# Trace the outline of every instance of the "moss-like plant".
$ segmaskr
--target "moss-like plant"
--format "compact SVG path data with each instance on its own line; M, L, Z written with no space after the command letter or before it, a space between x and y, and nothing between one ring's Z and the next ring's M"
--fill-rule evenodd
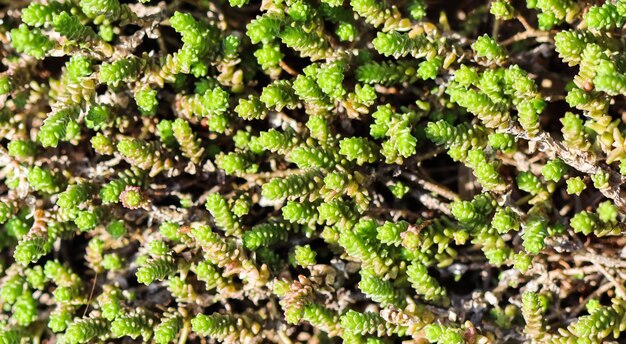
M382 343L411 342L488 344L511 341L545 343L597 343L619 339L626 326L624 240L626 213L626 124L625 1L548 0L468 2L409 0L269 0L189 1L52 0L10 3L0 11L0 343L74 343L142 341L160 343Z

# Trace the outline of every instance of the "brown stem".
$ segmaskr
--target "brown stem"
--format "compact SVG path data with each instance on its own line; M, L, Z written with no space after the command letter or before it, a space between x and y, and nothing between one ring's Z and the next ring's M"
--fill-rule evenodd
M626 299L626 292L623 287L622 283L618 282L613 275L606 270L603 266L595 262L594 261L594 266L603 274L608 281L612 283L615 288L616 294L622 299Z
M549 37L551 36L551 33L546 31L525 31L516 34L513 36L501 42L500 45L505 46L507 46L520 41L532 38L536 38Z
M402 172L401 175L420 186L425 190L435 193L451 201L459 200L460 199L459 195L450 190L444 186L437 183L428 179L431 179L427 177L424 178L414 174L407 172Z
M563 143L555 139L549 134L543 131L535 136L531 136L524 130L517 126L513 125L504 131L531 142L536 143L540 151L544 152L551 158L559 158L567 164L580 172L590 175L594 175L600 173L604 173L608 174L610 178L609 187L598 190L606 197L613 200L618 207L622 212L626 212L626 201L623 196L620 188L622 184L622 177L616 172L612 170L589 153L565 146Z

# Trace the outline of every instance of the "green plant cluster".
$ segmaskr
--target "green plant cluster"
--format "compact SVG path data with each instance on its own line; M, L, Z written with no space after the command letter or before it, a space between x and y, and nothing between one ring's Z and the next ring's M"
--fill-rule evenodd
M525 1L255 0L175 1L49 0L2 2L0 21L0 344L51 342L73 344L97 342L232 343L596 343L618 339L626 329L626 263L624 259L626 156L626 42L626 1L529 0Z

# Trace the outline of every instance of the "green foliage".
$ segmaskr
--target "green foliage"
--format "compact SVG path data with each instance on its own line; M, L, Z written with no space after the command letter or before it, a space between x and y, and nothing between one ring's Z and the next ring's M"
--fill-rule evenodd
M420 63L417 72L417 74L422 80L435 79L443 63L443 59L439 57L435 57L435 58L424 61Z
M236 328L236 321L232 316L217 314L208 315L200 314L191 320L192 330L202 336L209 337L218 340L224 340L229 334L232 331Z
M467 156L466 165L471 168L480 184L487 190L498 190L504 188L504 182L501 178L498 172L496 163L488 161L483 151L478 149L472 149L468 151Z
M109 107L104 105L98 105L91 107L89 111L85 117L85 123L88 128L95 130L99 130L104 129L111 126L112 115L111 111Z
M56 203L61 208L71 209L76 207L87 200L90 196L91 186L88 184L75 184L68 187L64 192L60 193Z
M385 56L392 56L396 58L404 57L408 55L418 58L431 57L436 54L436 45L430 41L427 37L423 35L412 37L406 34L395 32L385 33L379 32L376 37L372 42L376 50L381 54Z
M127 336L134 340L141 335L143 340L146 341L152 336L153 326L153 321L140 309L126 315L118 316L111 324L111 333L117 338Z
M622 27L626 21L626 3L623 1L617 1L615 4L611 3L606 3L601 6L594 6L590 7L588 12L584 16L584 20L588 27L601 30L602 29L607 30Z
M520 225L517 215L509 208L498 208L493 217L491 222L491 226L499 233L503 234L508 232L512 230L517 231Z
M22 10L22 21L30 26L36 27L40 27L45 25L49 25L52 21L56 8L59 3L53 2L49 5L47 5L36 3L32 3L27 7Z
M509 20L513 18L514 14L514 8L508 0L499 0L491 2L490 7L490 13L494 15L498 19L505 20Z
M115 288L107 288L98 298L98 303L102 311L103 317L110 321L115 319L122 311L122 293L119 289Z
M318 219L318 213L317 208L318 204L309 202L303 202L287 201L285 205L281 209L283 218L288 221L292 223L303 224L316 223Z
M426 300L438 302L445 302L447 295L446 290L440 286L436 280L428 274L427 267L420 263L414 262L408 266L407 271L408 279L417 293L423 296Z
M184 45L179 51L179 61L184 72L194 67L198 67L204 69L200 60L205 57L212 57L217 47L220 43L218 35L218 31L215 27L207 25L202 22L198 21L190 14L176 11L170 19L171 27L181 34Z
M567 179L567 193L569 194L573 194L580 195L582 192L586 187L586 186L583 180L579 177L573 177L575 178L571 178Z
M121 59L111 63L102 63L99 73L99 78L100 82L105 83L109 85L116 86L123 82L128 81L137 76L140 68L140 60L135 58L130 58L126 59Z
M402 233L408 230L409 223L405 221L400 221L396 223L390 222L386 222L381 226L378 227L377 239L381 242L385 244L391 245L398 246L402 243Z
M393 111L390 105L379 106L377 111L371 115L376 120L370 127L370 134L375 138L379 139L387 137L388 139L383 143L381 152L385 157L387 163L402 163L403 158L407 158L414 154L417 143L417 138L411 133L411 125L415 118L415 113L398 114Z
M13 84L8 76L4 75L5 76L0 76L0 95L2 95L7 94L11 92L13 88Z
M587 211L582 211L574 215L570 221L570 225L575 232L587 235L592 233L600 237L610 235L620 235L621 229L616 227L617 223L617 211L614 205L609 202L603 202L598 207L596 213L594 213Z
M262 191L262 195L270 200L289 199L297 199L306 197L313 192L321 188L323 181L318 171L314 170L301 174L295 174L282 178L276 178L263 185Z
M10 156L21 158L25 158L34 156L36 152L36 146L33 141L23 140L14 140L9 143L7 149L8 147L8 152Z
M358 81L369 84L381 84L385 86L391 86L396 84L400 84L405 82L412 83L417 80L417 70L418 66L414 62L401 60L396 62L386 61L380 62L370 62L358 67L356 71L356 77Z
M207 89L203 94L195 94L191 97L186 97L184 102L191 112L195 115L208 118L208 122L207 124L211 130L222 133L226 130L228 123L228 119L225 114L228 107L229 94L220 87L216 87L212 89Z
M273 83L264 88L262 93L260 97L260 101L264 103L266 107L275 109L275 110L279 111L286 107L290 109L295 108L297 99L289 82L284 80L280 80Z
M260 42L264 43L268 43L275 39L278 35L280 31L282 23L281 18L276 17L266 14L256 18L248 23L246 27L247 31L246 34L254 45Z
M528 192L533 195L537 195L543 192L545 188L541 181L538 177L533 174L529 172L520 172L516 178L517 184L520 189L524 191Z
M421 342L444 343L486 343L517 340L538 343L598 343L619 338L625 328L626 308L622 287L626 159L624 27L626 23L626 0L598 2L547 0L468 2L346 0L190 1L49 0L13 2L0 9L0 136L0 343L181 342L255 343L259 342L364 343Z
M296 246L293 253L296 264L303 267L311 266L316 264L316 252L312 250L311 245L307 245L303 246Z
M174 341L176 336L183 326L183 320L181 315L177 313L173 313L163 318L157 326L154 331L154 339L157 344L166 344Z
M545 336L542 313L540 296L533 292L527 291L522 296L522 312L525 322L525 331L533 340L540 340Z
M69 130L71 126L75 124L75 120L77 116L75 109L67 108L49 114L45 120L37 136L43 147L57 147L60 141L67 141L71 139L72 132Z
M400 30L404 31L410 29L410 21L406 18L403 19L398 9L394 6L388 7L385 1L365 0L351 0L350 4L353 9L359 16L363 17L366 22L375 27L381 27L382 31Z
M15 303L18 298L24 291L24 282L20 275L15 275L5 279L5 280L0 290L0 298L6 303L11 305Z
M216 157L216 163L225 173L229 175L233 175L249 173L253 173L257 172L258 168L258 164L253 163L249 155L241 153L232 152L227 154L221 154Z
M99 191L99 196L104 204L118 203L120 200L120 196L127 186L142 186L143 174L141 170L134 168L122 171L118 174L118 178L110 181L110 182L103 184Z
M253 227L248 231L245 232L243 236L243 243L245 247L251 250L255 250L260 247L270 246L275 243L287 240L288 231L292 229L293 227L287 223L280 221L270 221L270 222L259 224Z
M336 25L334 32L342 42L353 42L358 36L359 32L351 11L347 8L340 5L344 2L342 1L338 4L332 2L336 2L340 0L330 0L331 1L322 2L320 9L323 16L329 21Z
M105 319L99 318L82 318L72 321L67 327L64 338L65 342L71 344L86 343L95 339L108 333L109 324Z
M149 142L138 139L122 139L117 144L117 150L126 160L134 166L136 166L144 170L150 170L151 174L159 171L163 166L168 164L166 160L162 160L161 153L154 142Z
M495 40L487 35L482 35L473 43L472 47L477 57L484 57L490 60L494 60L495 61L503 59L507 56L506 55L502 48L497 43Z
M236 233L239 229L239 224L236 220L234 215L227 202L221 195L217 194L212 194L207 198L206 207L212 215L217 226L225 231L227 235L232 235Z
M173 135L178 143L181 150L184 156L190 159L193 163L198 164L200 161L204 152L201 142L192 130L188 122L180 118L173 122L172 127Z
M135 94L135 100L139 108L143 113L150 114L154 113L158 105L157 94L157 90L146 89L142 89Z
M404 297L405 296L402 290L397 290L395 286L390 281L386 281L376 276L369 276L363 271L359 287L363 293L376 302L380 303L383 307L390 304L399 307L404 307L405 303Z
M546 30L564 21L571 22L580 9L577 3L569 0L561 0L557 1L551 0L540 0L534 1L528 3L528 8L536 8L542 12L538 15L539 25L540 28Z
M377 335L379 336L388 335L402 330L386 322L379 314L371 312L361 313L350 309L348 312L340 317L340 322L343 329L355 334L366 335Z
M19 28L13 29L11 31L11 43L17 52L23 52L31 56L41 59L54 47L54 43L37 28L30 29L25 25L20 25Z
M64 11L54 16L53 21L53 26L55 31L71 40L89 40L96 39L98 36L90 27L84 26L76 16L73 16L68 13Z
M548 236L546 219L539 215L532 215L525 224L523 234L522 236L524 249L529 253L538 254L545 246L545 238Z
M138 282L148 285L157 280L162 280L173 273L176 269L175 263L171 257L161 257L147 260L143 262L137 270L136 274Z
M21 239L16 247L14 252L13 257L16 261L22 264L26 265L29 263L34 262L38 260L42 257L50 250L51 246L46 236L42 235L32 235L30 236L26 236Z
M20 296L16 302L11 309L13 313L13 320L20 326L27 326L33 322L37 318L36 305L36 300L32 296L24 294L25 295Z
M94 18L103 15L108 19L112 21L118 19L122 10L122 6L118 0L81 0L80 5L83 12L89 17Z
M541 172L544 178L550 181L557 182L563 178L568 171L568 167L563 161L559 159L549 161L542 169Z
M297 52L298 52L301 57L308 57L313 61L325 58L331 55L331 51L328 43L324 37L315 32L308 32L299 27L294 27L290 26L285 28L280 34L280 38L283 44Z
M389 186L389 188L392 193L396 198L401 199L410 191L410 188L406 185L401 182L397 183Z
M235 109L235 111L238 115L240 117L247 120L256 119L264 119L267 113L266 109L263 102L257 97L250 96L248 99L240 99L238 105Z

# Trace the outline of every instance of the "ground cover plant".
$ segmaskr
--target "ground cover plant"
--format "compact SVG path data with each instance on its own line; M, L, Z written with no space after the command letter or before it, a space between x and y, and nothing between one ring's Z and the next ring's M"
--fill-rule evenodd
M0 343L356 343L596 343L618 341L626 326L626 194L626 101L626 1L524 0L385 0L179 0L167 1L73 0L0 0Z

